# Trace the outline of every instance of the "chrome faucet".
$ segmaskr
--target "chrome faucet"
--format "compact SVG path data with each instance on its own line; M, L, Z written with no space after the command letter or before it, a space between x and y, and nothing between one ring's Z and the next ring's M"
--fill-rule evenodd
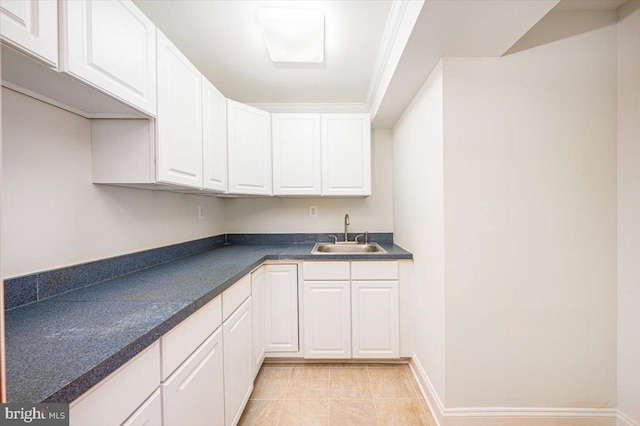
M348 226L350 223L350 219L348 214L345 214L344 225L344 242L348 242Z

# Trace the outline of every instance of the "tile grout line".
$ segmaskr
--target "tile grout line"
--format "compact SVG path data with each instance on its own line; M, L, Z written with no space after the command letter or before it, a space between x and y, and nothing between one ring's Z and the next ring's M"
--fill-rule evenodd
M376 400L373 393L373 389L369 370L369 366L367 365L366 367L368 380L373 402L375 415L377 424L380 425L380 422L378 414Z

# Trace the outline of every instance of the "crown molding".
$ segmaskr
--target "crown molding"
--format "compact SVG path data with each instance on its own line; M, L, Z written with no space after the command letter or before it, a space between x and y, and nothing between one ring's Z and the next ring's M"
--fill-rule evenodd
M374 117L386 91L415 24L425 2L424 0L397 0L392 2L391 8L383 34L365 100L368 109Z
M249 103L248 105L268 112L277 113L365 113L369 112L365 103Z

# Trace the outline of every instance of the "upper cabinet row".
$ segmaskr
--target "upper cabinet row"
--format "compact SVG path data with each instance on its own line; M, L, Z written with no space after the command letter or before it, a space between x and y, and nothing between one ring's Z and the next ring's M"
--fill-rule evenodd
M73 111L88 117L99 116L156 116L156 27L131 1L57 1L46 0L14 1L8 0L0 5L0 34L2 41L25 55L44 63L47 67L29 66L26 58L17 54L10 54L8 67L3 65L3 79L21 88L40 95L48 101L69 105ZM69 76L83 84L75 84L63 75ZM114 108L114 99L124 105Z
M0 6L1 34L3 42L47 67L22 66L23 55L12 53L6 61L3 54L3 77L15 88L40 95L44 100L70 109L92 119L93 182L174 191L237 195L320 196L367 196L371 194L370 118L368 114L272 114L225 98L130 0L100 0L68 1L34 0L30 1L3 1ZM131 118L137 116L142 119L119 120L115 118Z

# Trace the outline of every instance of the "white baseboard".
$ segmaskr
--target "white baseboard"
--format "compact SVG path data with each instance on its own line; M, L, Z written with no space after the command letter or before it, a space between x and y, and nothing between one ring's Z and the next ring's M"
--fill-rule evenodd
M414 353L409 365L434 420L438 426L545 426L560 425L583 426L640 426L627 416L613 408L560 408L516 407L491 407L445 408L420 362Z
M437 426L444 426L444 406L427 375L418 357L414 353L409 363L409 366L419 386L421 392L427 404L433 418Z
M638 422L634 420L633 419L622 412L618 410L617 415L617 426L640 426L640 422Z

